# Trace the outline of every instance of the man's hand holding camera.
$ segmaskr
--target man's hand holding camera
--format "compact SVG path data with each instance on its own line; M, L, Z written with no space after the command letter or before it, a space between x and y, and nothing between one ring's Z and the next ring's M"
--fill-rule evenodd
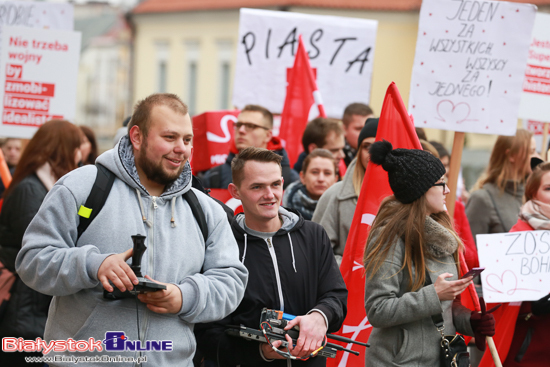
M285 335L288 343L288 350L294 357L306 358L316 350L320 348L324 340L327 330L325 319L321 313L314 311L308 315L298 316L287 324L284 330L289 330L298 325L300 331L298 339L295 346L293 346L293 342L289 335ZM286 359L273 350L269 344L262 344L261 347L263 355L267 359ZM278 348L282 345L282 341L274 341L273 345ZM281 351L285 351L283 348Z

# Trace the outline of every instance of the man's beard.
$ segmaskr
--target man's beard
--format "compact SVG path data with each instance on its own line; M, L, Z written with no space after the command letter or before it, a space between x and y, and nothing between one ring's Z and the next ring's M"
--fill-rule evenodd
M171 174L171 173L165 171L162 166L162 160L157 164L153 162L146 157L147 145L145 144L143 148L145 148L140 150L137 163L141 169L142 169L148 180L155 182L159 184L167 186L174 182L181 174L185 167L186 162L181 162L183 163L176 173Z

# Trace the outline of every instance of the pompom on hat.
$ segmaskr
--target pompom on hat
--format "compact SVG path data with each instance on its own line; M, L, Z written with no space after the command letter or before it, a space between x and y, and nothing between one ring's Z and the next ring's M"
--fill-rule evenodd
M381 165L384 170L388 172L389 184L394 193L395 197L401 202L405 204L411 203L418 199L428 191L446 172L445 168L440 160L427 151L415 149L394 149L390 142L385 140L373 143L369 148L370 160L377 165Z

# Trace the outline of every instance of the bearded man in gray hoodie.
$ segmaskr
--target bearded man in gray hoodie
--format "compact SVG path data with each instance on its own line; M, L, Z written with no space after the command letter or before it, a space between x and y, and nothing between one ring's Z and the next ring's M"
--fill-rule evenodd
M62 177L49 193L38 213L29 226L16 262L17 273L26 284L39 292L54 296L49 312L45 333L46 344L53 340L97 341L90 351L76 351L68 346L46 354L50 366L75 365L71 358L101 356L129 358L121 366L135 365L131 360L139 358L154 366L191 366L196 344L192 333L193 323L219 320L232 312L242 299L247 280L247 271L238 258L238 249L225 213L219 204L191 186L192 176L189 161L192 150L193 129L186 105L174 94L158 94L147 97L136 105L127 136L123 137L115 147L98 157L97 161L116 176L110 193L102 209L81 236L77 235L80 207L84 205L97 175L97 166L85 166ZM167 289L113 301L104 299L104 290L111 293L115 287L121 291L132 290L138 279L127 262L133 252L131 235L145 234L147 249L142 257L141 272L149 279L165 285ZM188 203L181 195L193 189L205 217L208 231L206 241Z

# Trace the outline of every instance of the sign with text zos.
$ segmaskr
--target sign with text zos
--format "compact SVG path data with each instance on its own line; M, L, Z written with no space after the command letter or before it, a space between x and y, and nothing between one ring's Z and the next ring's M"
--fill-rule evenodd
M281 113L284 105L287 85L287 68L292 68L298 45L298 36L302 35L312 68L316 69L317 83L328 116L341 118L346 105L355 102L369 103L377 26L377 21L373 20L331 16L311 15L289 12L248 9L241 9L239 25L239 41L237 49L237 61L233 95L233 105L241 109L247 104L258 104L267 108L273 113Z
M0 69L0 95L2 102L2 109L0 129L0 135L15 137L28 138L32 137L37 128L50 119L73 119L75 115L76 99L76 89L81 37L80 32L36 29L21 27L8 27L4 26L1 46Z
M492 303L499 302L506 302L529 301L537 300L550 292L550 231L532 231L477 235L476 237L480 266L486 268L481 274L484 300Z
M516 131L519 106L532 31L536 12L536 6L500 1L441 0L424 0L420 12L418 37L410 91L409 108L416 126L463 132L506 135L514 135Z
M522 96L519 111L519 117L546 122L550 122L550 14L537 13L529 51Z

